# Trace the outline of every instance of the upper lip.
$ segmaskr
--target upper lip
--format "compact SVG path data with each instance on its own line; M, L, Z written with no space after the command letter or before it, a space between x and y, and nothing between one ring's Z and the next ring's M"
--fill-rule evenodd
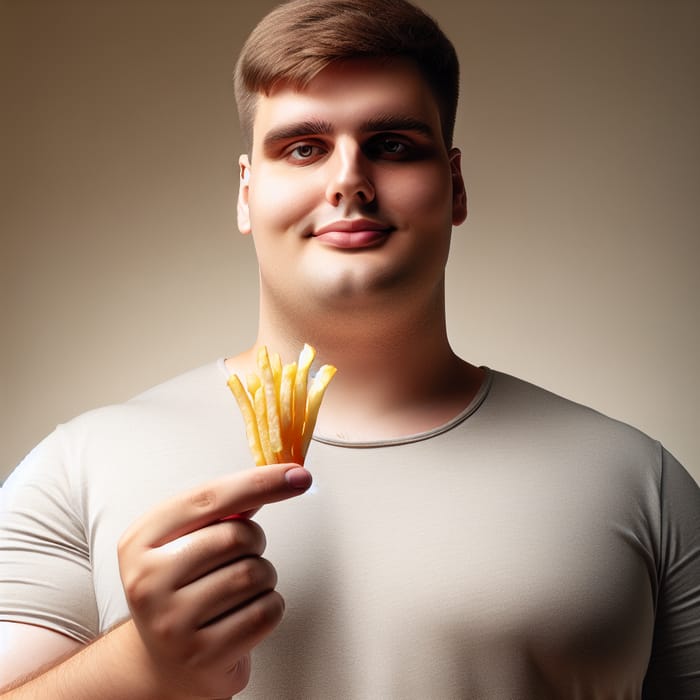
M354 232L371 230L382 231L388 231L392 228L386 224L368 219L361 218L357 219L349 219L336 221L315 230L312 235L317 236L332 232L346 232L350 233Z

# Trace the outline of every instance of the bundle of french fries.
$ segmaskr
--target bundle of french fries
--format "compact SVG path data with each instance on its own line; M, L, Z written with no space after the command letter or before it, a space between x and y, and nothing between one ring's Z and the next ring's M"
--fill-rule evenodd
M236 373L230 376L227 383L235 398L243 415L249 447L256 465L292 462L303 464L313 432L324 393L337 369L331 365L322 365L309 385L309 371L316 354L312 346L305 344L299 355L298 361L283 365L279 353L269 354L266 346L260 346L257 356L258 373L250 373L247 378L247 390Z

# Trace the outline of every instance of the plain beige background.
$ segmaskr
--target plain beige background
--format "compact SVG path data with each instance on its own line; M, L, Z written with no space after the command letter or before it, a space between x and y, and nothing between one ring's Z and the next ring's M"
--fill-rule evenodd
M663 441L700 479L699 264L700 100L700 3L695 0L467 0L424 0L420 4L437 17L456 44L463 63L463 95L456 139L462 149L471 208L467 223L456 230L448 278L448 312L452 342L468 360L516 374L635 425ZM128 397L179 372L244 348L254 339L257 278L252 244L235 231L236 161L240 150L230 77L239 45L258 17L275 3L214 0L4 0L0 6L1 134L0 196L2 344L0 478L55 424L89 408Z

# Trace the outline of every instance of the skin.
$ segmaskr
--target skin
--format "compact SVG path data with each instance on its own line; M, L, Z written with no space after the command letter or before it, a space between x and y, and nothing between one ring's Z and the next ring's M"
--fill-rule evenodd
M413 295L440 278L446 262L452 223L462 221L462 210L453 212L451 182L460 153L447 151L442 140L438 108L425 83L409 63L396 62L380 70L371 70L364 60L325 69L302 94L288 87L259 100L254 128L253 169L244 156L240 167L251 176L242 190L239 225L242 232L254 235L266 304L290 305L292 320L311 313L315 324L323 312L341 312L361 319L368 310L395 306L398 293ZM390 233L364 247L343 248L326 236L308 237L333 222L360 218L372 220ZM401 128L409 119L423 126L427 133L416 127Z
M119 545L120 571L132 618L65 660L2 694L2 698L21 700L47 696L57 700L125 700L211 698L228 697L246 687L250 672L250 651L281 622L284 606L282 598L274 589L277 577L271 564L261 557L266 542L261 528L247 518L262 506L302 494L311 485L311 475L299 466L287 464L236 472L165 501L134 523L123 536ZM35 663L52 662L52 647L59 635L37 627L4 623L18 658L30 654ZM33 646L17 647L30 641L27 630L31 629ZM236 513L246 514L234 520L226 517Z
M468 403L481 382L481 371L458 358L449 347L445 326L444 275L452 227L463 222L467 214L459 151L444 145L436 102L417 69L407 60L384 63L354 61L326 69L302 92L284 86L258 100L252 154L242 156L238 220L242 234L253 236L259 261L261 292L259 334L252 350L226 361L231 371L244 372L254 369L256 348L263 343L279 351L286 362L295 358L304 340L315 344L320 362L332 362L340 369L329 389L318 425L321 432L359 439L392 437L424 430L448 420ZM162 503L131 526L119 543L120 572L132 618L84 648L54 632L15 623L0 623L16 659L32 659L19 668L1 662L0 685L29 670L34 678L2 693L2 698L109 699L228 697L244 688L250 676L250 651L280 623L285 605L276 590L275 568L263 558L265 535L249 518L259 507L303 493L311 484L311 474L295 465L279 465L235 473Z
M318 425L319 433L361 440L394 437L428 429L447 421L467 404L481 382L481 372L454 355L448 341L445 321L444 276L453 226L465 221L467 208L459 149L447 147L443 140L437 103L421 74L410 60L385 62L357 60L327 67L302 92L286 85L258 99L251 155L242 156L238 217L240 232L253 236L260 268L260 318L257 345L265 344L279 351L286 362L294 358L304 340L316 345L319 360L340 368L328 391ZM227 361L231 371L247 371L253 367L254 350ZM359 220L375 231L337 232Z

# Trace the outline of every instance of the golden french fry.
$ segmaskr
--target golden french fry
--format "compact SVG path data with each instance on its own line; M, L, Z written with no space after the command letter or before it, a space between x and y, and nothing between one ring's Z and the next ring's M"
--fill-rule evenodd
M247 387L249 395L253 397L261 384L260 379L258 375L254 373L250 373L247 377Z
M278 352L273 354L269 355L270 363L276 390L278 396L279 396L281 384L282 372L282 367L281 358Z
M253 405L254 406L260 441L266 464L272 464L276 462L273 451L270 444L268 423L267 410L264 388L260 386L255 393Z
M299 356L294 390L293 433L292 452L296 461L302 461L305 454L302 444L303 440L303 432L306 413L307 393L308 376L311 364L315 358L316 353L314 348L308 344L304 344Z
M331 365L323 365L314 378L308 391L303 432L302 437L302 450L301 454L305 455L312 437L318 414L323 397L327 387L336 372L336 368Z
M336 370L332 365L323 365L308 386L310 368L316 354L312 346L305 344L299 355L298 361L283 365L278 353L270 354L265 346L258 348L257 359L259 374L252 373L247 376L247 392L238 376L233 374L227 382L235 397L243 416L250 449L257 465L294 461L303 464L313 433L324 393Z
M277 388L269 358L267 347L263 346L259 349L258 356L258 365L261 375L260 377L264 393L267 419L267 424L270 447L273 453L280 453L282 449L280 426Z
M297 368L297 362L284 365L282 372L282 376L279 395L280 417L280 424L284 456L284 461L292 461L293 457L292 450L293 422L294 400L294 386Z
M256 416L252 403L241 382L238 376L234 374L230 376L227 382L237 401L244 419L249 448L254 459L256 465L260 466L265 464L265 456L261 446Z

